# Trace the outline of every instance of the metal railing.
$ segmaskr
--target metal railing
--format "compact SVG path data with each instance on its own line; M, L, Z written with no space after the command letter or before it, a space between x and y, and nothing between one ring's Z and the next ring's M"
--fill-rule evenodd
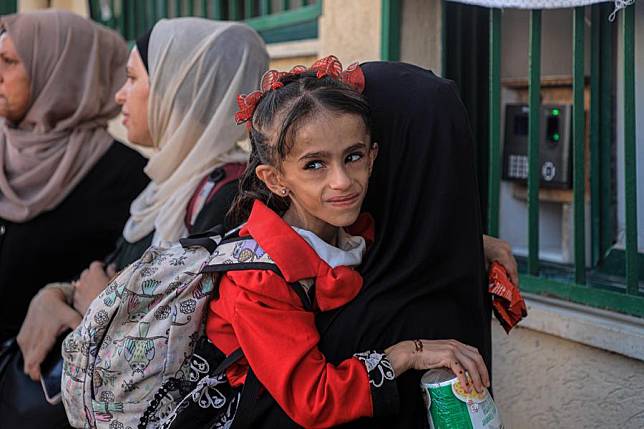
M283 0L276 1L268 0L90 0L91 15L93 19L119 31L128 40L133 40L150 28L160 19L188 16L195 16L218 20L243 20L258 31L268 43L317 37L317 19L321 13L321 1L299 0L301 1Z
M586 7L576 7L573 12L573 69L572 73L573 113L573 177L574 261L571 273L564 268L554 275L552 269L545 276L539 257L539 208L540 162L539 158L541 94L541 10L530 10L528 84L529 121L528 126L528 245L527 268L522 276L522 288L527 291L556 297L638 316L644 318L644 299L639 287L639 278L637 236L637 202L635 104L635 5L629 6L620 12L620 31L623 66L623 123L615 125L623 128L624 136L625 247L623 251L623 279L620 285L602 283L601 272L615 240L614 221L606 206L612 197L611 180L615 172L610 169L611 147L614 141L611 130L613 117L611 103L612 79L612 32L603 6L593 5L592 10L590 96L590 160L591 248L592 260L587 269L585 232L586 228L585 203L586 188L585 147L586 139L584 101L585 25ZM489 50L490 54L489 83L489 147L490 159L489 170L488 233L497 237L499 233L501 163L501 90L502 10L489 9ZM607 220L608 225L602 224L601 219Z

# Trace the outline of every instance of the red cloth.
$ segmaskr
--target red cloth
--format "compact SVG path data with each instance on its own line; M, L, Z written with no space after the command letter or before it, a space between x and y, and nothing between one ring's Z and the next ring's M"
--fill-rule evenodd
M497 318L507 333L523 318L527 316L527 308L518 288L512 283L504 267L499 263L495 261L491 264L488 275L489 283L489 291L492 296L493 302L493 309Z
M356 358L347 359L336 366L329 364L317 347L319 336L315 323L315 313L305 310L299 297L288 283L315 277L315 307L324 311L342 306L354 298L362 286L362 277L352 268L340 266L333 269L317 255L313 248L276 214L260 202L255 202L248 222L240 232L241 237L250 235L275 262L284 277L267 270L229 271L221 278L218 299L212 301L206 327L208 338L224 353L229 354L241 346L246 359L227 370L228 381L235 387L244 382L249 362L259 380L291 419L307 428L329 427L359 418L372 416L373 410L368 376L364 365ZM351 230L354 235L360 228L364 239L373 237L373 223L361 217Z

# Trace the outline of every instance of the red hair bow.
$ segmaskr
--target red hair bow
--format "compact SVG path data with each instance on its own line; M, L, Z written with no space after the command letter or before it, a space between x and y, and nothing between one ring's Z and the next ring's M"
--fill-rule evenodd
M316 77L320 79L328 76L339 81L344 83L359 92L363 92L365 85L365 80L363 72L358 63L351 64L347 69L343 71L342 65L336 56L331 55L318 60L308 69L304 66L300 65L295 66L288 72L282 72L274 70L267 71L262 77L259 90L254 91L246 95L239 95L237 99L239 110L235 115L235 120L238 125L247 121L249 127L253 115L257 105L264 94L270 91L279 89L285 85L281 81L288 76L297 75L310 70L316 72Z

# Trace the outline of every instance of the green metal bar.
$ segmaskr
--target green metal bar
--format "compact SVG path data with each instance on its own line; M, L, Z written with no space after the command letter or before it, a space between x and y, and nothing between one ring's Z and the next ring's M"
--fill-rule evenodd
M271 14L272 12L272 4L271 0L260 0L260 15L262 16L266 16Z
M401 0L381 0L381 8L382 12L381 25L381 59L389 61L398 61L400 58L400 33L401 11Z
M607 310L628 314L639 317L644 317L644 297L627 295L623 293L605 290L599 288L582 286L571 283L527 275L520 275L521 291L549 296L564 300Z
M168 18L168 0L160 0L160 5L158 9L159 19L164 19Z
M573 206L574 226L574 244L575 282L582 285L586 282L585 243L585 133L584 86L585 9L583 6L574 8L573 28L573 149L574 153L573 160L573 184L574 202Z
M206 18L210 17L209 16L208 11L208 0L201 0L200 3L200 13L201 17Z
M501 170L501 153L500 130L501 119L500 114L500 79L501 57L501 9L490 9L490 48L489 77L490 81L489 88L489 107L490 111L489 124L489 148L490 158L489 162L490 168L489 172L488 195L488 225L487 234L498 237L499 231L499 201Z
M628 6L623 10L622 23L624 70L624 122L625 198L625 214L626 228L625 235L626 241L625 245L626 253L626 284L628 293L634 295L638 294L638 271L637 216L637 186L635 124L635 66L634 62L635 52L635 5Z
M244 19L248 19L254 16L254 0L244 0Z
M590 91L591 95L590 102L590 170L591 214L591 264L593 267L597 265L599 261L601 253L601 207L600 176L601 172L600 161L600 62L601 55L600 50L600 10L598 5L592 6L591 27L591 74Z
M136 33L137 29L136 30L135 15L135 4L134 0L124 0L127 7L125 8L126 12L124 16L125 18L125 22L127 29L127 33L125 36L126 40L133 40L137 37Z
M194 16L194 0L187 0L188 6L188 16Z
M282 11L286 11L290 9L290 0L281 0L281 9Z
M601 218L602 228L601 255L605 254L612 246L615 240L615 199L613 189L613 155L612 150L614 138L613 127L613 95L614 91L613 48L613 27L607 19L613 8L611 4L602 4L600 8L601 12L600 21L601 25L600 30L601 34L600 93L600 140L601 185L601 203L602 209Z
M533 275L537 275L539 270L539 206L540 158L539 154L540 138L540 119L541 113L540 90L541 84L540 80L541 58L541 10L532 10L530 14L529 45L529 124L528 165L528 221L529 225L528 242L528 272Z
M175 6L174 11L175 13L174 17L179 17L183 16L182 9L182 1L184 0L174 0L175 4L174 3Z
M240 4L239 0L230 0L228 1L229 9L229 13L228 20L238 20L241 18L240 9Z
M223 6L222 2L225 0L214 0L213 9L213 13L212 15L214 20L222 20L223 18Z
M250 19L246 21L246 24L250 26L258 32L301 23L309 21L317 20L321 13L321 3L318 2L311 5L302 7L279 13L266 16L261 16Z
M116 28L119 33L123 36L125 37L125 27L124 8L125 4L124 6L125 1L121 0L119 0L119 5L118 16L116 13L116 9L112 9L115 14L116 24Z

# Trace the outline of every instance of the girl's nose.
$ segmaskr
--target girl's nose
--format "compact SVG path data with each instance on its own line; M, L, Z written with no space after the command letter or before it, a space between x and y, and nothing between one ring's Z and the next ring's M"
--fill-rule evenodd
M332 189L343 190L348 188L351 184L351 179L346 169L342 167L338 167L333 170L330 182L330 186Z

